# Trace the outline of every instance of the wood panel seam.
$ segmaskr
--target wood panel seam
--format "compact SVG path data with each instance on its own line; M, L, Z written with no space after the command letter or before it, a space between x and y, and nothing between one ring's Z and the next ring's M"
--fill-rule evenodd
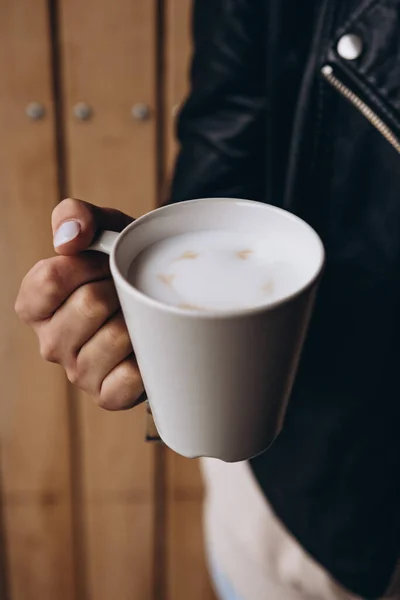
M10 600L8 576L7 546L4 515L3 495L2 474L2 459L1 446L2 442L0 439L0 600Z
M82 499L82 481L81 464L82 446L80 439L79 415L74 398L74 393L72 387L66 380L68 399L68 420L70 471L70 491L73 559L74 570L75 596L74 600L86 600L87 594L85 551L86 546L84 538ZM55 139L58 191L60 200L68 196L67 183L68 179L66 153L66 143L64 105L62 46L60 30L60 11L59 0L48 0L49 32L51 43L51 57L52 87L54 107Z

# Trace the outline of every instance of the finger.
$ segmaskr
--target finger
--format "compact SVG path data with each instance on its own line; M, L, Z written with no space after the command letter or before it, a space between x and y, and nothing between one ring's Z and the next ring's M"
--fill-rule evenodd
M130 356L113 369L104 380L101 389L100 395L97 401L98 405L107 410L114 411L132 408L142 402L144 398L143 394L144 388L139 369L134 356Z
M31 324L51 317L54 313L74 291L84 284L109 277L109 262L107 257L99 253L86 253L75 257L55 257L38 262L26 276L22 283L15 307L16 312L24 322Z
M60 203L54 210L52 216L52 225L54 240L54 246L57 253L65 255L71 255L76 254L88 248L92 242L97 232L106 229L119 232L132 222L132 218L118 211L111 209L104 209L79 200L69 198Z
M133 352L131 343L121 311L119 311L97 331L81 349L76 359L77 385L89 393L95 395L100 395L101 387L103 381L111 371Z
M78 353L81 349L110 318L114 314L118 311L120 306L113 282L109 279L90 283L79 288L72 294L47 323L41 325L38 332L42 356L48 361L61 363L66 370L73 370Z

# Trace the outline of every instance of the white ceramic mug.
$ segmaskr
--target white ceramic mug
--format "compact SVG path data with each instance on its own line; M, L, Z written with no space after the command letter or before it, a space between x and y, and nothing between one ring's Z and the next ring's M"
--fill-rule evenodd
M155 422L162 440L177 453L187 457L205 456L218 458L228 462L242 461L263 452L275 439L281 430L300 355L312 310L316 290L324 262L324 250L321 240L311 227L298 218L278 208L256 202L232 199L200 199L162 207L143 216L130 225L121 233L103 232L91 248L109 253L111 270ZM141 293L128 282L127 275L133 259L148 246L162 239L184 233L202 230L224 230L257 235L279 234L296 254L300 253L304 264L304 275L301 287L289 296L269 305L230 312L194 312L163 304Z

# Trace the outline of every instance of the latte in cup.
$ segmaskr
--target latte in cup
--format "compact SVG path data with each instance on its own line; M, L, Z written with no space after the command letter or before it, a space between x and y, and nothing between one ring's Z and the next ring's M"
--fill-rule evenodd
M229 462L246 460L266 450L281 430L324 261L324 250L320 238L305 222L285 211L270 205L245 200L212 198L187 201L162 207L137 219L120 234L108 231L99 235L91 249L109 253L111 271L157 429L162 439L170 448L186 457L208 456Z
M185 233L164 239L151 245L139 253L130 266L128 280L137 289L149 297L165 304L192 311L231 311L266 305L277 301L293 293L302 285L302 261L298 254L289 251L277 236L260 236L223 230L212 230Z

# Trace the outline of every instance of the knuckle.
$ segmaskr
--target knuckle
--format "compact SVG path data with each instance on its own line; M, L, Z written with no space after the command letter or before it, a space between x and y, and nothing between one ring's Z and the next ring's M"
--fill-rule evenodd
M130 361L128 361L121 365L119 374L122 384L128 387L131 387L133 391L139 390L141 383L141 377L140 373L139 368Z
M53 261L50 259L45 259L38 262L25 277L22 282L18 296L15 305L15 311L23 322L29 322L41 317L41 307L48 306L52 299L55 295L59 284L59 277Z
M107 338L107 345L112 348L121 348L125 347L129 348L131 344L127 329L123 320L119 319L110 322L106 330Z
M85 319L92 320L98 320L107 318L109 314L109 310L105 301L101 299L94 285L89 284L83 286L75 292L74 304L77 310Z
M51 305L52 301L55 301L58 296L62 284L58 268L55 260L50 259L46 259L39 262L36 266L33 275L33 285L40 293L43 300L46 304Z
M40 354L42 358L48 362L56 363L59 362L58 358L59 354L58 349L58 345L54 336L48 335L42 335L39 339Z
M68 380L71 384L79 388L83 389L81 383L82 379L82 375L81 370L80 370L76 361L73 361L68 364L65 369Z
M66 369L67 378L71 384L92 396L96 396L100 394L101 382L99 379L100 375L96 370L96 366L81 359L79 355L69 360Z
M136 403L143 391L143 386L139 370L134 365L127 361L125 364L118 367L118 377L113 381L113 385L102 386L99 394L96 400L97 405L103 409L109 411L113 411L124 410L128 408L134 407Z
M54 261L50 259L43 259L36 264L33 270L33 274L35 278L35 282L38 284L46 284L49 282L53 282L57 275Z
M14 309L19 318L24 322L27 323L29 320L27 308L27 304L25 295L24 295L21 290L18 295L14 305Z
M132 391L130 394L125 393L121 394L117 392L113 395L108 394L100 393L96 396L95 401L98 407L102 409L110 412L121 411L134 407L137 400L140 396L139 392Z
M101 394L96 395L94 399L96 405L103 410L109 411L116 410L113 408L113 404L115 404L115 398L113 399L107 397L107 395L103 394L99 393Z

